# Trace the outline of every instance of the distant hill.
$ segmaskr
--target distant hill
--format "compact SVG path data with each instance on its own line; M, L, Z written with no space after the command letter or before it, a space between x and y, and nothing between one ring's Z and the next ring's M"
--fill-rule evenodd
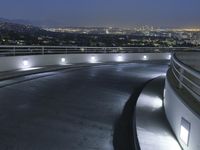
M51 22L48 21L48 24L47 21L43 20L36 20L32 21L34 20L29 21L31 20L16 19L10 19L0 18L0 22L5 22L19 24L26 25L30 25L39 27L44 28L55 27L59 26L60 28L60 24L59 23Z
M31 34L32 33L44 33L48 32L44 30L38 27L37 27L30 25L26 25L22 24L14 23L11 21L6 19L2 19L1 17L0 22L0 30L1 34L3 31L4 33L7 32L11 32L11 31L15 33L27 33Z
M17 19L9 20L11 19L0 18L0 22L14 23L17 24L28 25L32 25L37 26L37 25L30 21L25 20L21 19Z
M9 22L9 20L8 19L0 18L0 22Z

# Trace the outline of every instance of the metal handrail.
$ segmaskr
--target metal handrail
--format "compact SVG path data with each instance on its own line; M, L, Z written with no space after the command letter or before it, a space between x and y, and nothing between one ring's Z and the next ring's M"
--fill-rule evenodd
M200 49L198 48L178 47L94 47L66 46L20 46L4 45L0 45L0 56L11 56L30 55L38 55L57 54L81 54L86 53L84 54L93 53L155 53L179 51L189 51L187 50L194 51L199 51Z
M191 95L197 100L200 102L200 85L197 83L200 83L200 72L197 71L191 68L183 63L177 58L175 53L174 53L171 60L171 66L173 74L175 78L178 82L179 84L178 88L182 89L183 88ZM191 77L186 76L186 74L190 76Z

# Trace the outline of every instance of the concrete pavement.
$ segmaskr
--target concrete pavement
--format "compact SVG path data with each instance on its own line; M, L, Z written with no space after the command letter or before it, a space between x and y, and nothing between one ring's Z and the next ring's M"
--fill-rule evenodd
M0 144L1 150L114 150L129 150L133 146L126 146L133 140L128 135L131 129L127 130L123 123L125 121L130 122L132 118L124 116L127 111L126 105L132 101L131 104L135 104L136 99L144 85L147 81L160 75L166 72L167 67L166 63L152 63L148 61L144 63L137 63L119 64L76 69L77 70L70 70L55 71L51 76L43 76L42 73L36 78L37 74L29 76L23 77L20 82L14 82L0 89ZM31 78L24 81L23 78ZM129 98L134 96L134 100ZM130 105L128 107L135 107ZM124 139L123 141L119 139Z
M182 150L182 149L173 133L165 115L163 104L163 94L164 90L165 76L164 76L157 78L152 81L146 85L144 89L142 91L138 99L136 106L136 128L138 139L139 145L141 150Z

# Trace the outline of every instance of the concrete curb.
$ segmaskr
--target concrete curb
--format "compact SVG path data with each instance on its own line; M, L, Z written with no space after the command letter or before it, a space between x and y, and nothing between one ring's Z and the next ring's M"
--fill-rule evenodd
M136 105L135 114L135 126L133 126L136 132L135 135L138 140L138 143L141 150L150 150L157 149L162 150L177 149L182 149L176 139L171 129L164 112L163 103L163 95L162 97L164 86L164 77L159 77L152 80L146 84L139 97Z
M145 61L131 61L129 62L115 62L99 63L90 64L88 63L75 64L63 65L47 66L42 67L44 66L39 67L41 66L36 67L34 67L39 69L31 70L24 71L20 70L16 70L10 71L0 72L0 81L16 78L29 75L34 74L42 73L47 72L57 71L62 70L75 68L96 66L107 65L115 65L119 64L136 63L140 63ZM154 61L152 61L156 63L157 61L158 60Z

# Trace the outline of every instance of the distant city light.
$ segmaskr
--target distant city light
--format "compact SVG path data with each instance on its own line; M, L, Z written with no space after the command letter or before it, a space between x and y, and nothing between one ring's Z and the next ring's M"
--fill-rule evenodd
M110 33L108 29L106 29L106 34L109 34Z

